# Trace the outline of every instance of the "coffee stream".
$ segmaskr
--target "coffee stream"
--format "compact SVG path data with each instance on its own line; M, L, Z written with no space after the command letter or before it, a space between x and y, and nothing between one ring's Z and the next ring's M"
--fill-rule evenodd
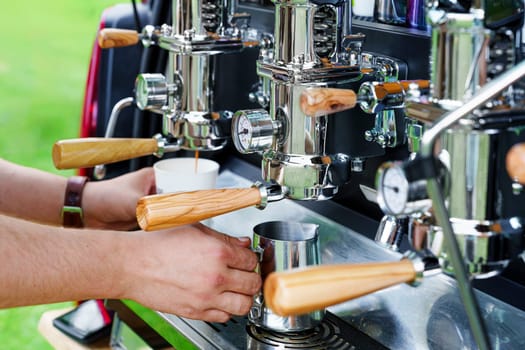
M199 150L196 150L195 153L195 160L194 169L196 175L198 172L198 166L199 154Z

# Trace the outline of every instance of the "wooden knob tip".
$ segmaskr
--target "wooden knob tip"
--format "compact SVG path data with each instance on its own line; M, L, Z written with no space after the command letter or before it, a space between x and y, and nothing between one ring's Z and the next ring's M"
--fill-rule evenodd
M107 31L106 29L102 29L98 32L97 41L100 48L110 48L114 47L114 42L108 39Z
M136 208L136 216L138 224L141 229L145 231L153 231L152 226L150 222L148 212L149 214L149 209L147 205L146 204L147 199L144 197L138 200Z
M525 184L525 143L518 143L511 148L507 153L506 158L506 166L507 172L510 178L514 181L516 181L522 184Z
M277 292L277 284L279 283L279 279L276 278L275 273L271 273L266 279L263 288L263 294L265 297L265 302L268 307L276 314L281 316L285 316L283 310L277 305L273 301L277 299L275 295Z
M192 208L179 203L178 206L173 200L174 193L168 193L164 194L155 194L142 197L138 200L136 208L136 218L140 228L145 231L153 231L170 228L182 225L187 223L188 215Z
M115 48L133 45L137 44L139 41L139 33L134 30L123 29L113 28L104 28L99 31L97 39L99 47L104 49Z
M60 169L60 170L64 169L62 166L62 154L59 140L58 142L55 143L52 148L52 158L55 168Z
M318 310L322 310L327 307L336 304L345 300L343 297L338 300L333 300L329 302L325 300L317 301L309 298L310 294L305 288L311 287L314 293L323 282L317 281L310 286L304 285L299 281L304 277L308 279L308 268L302 272L285 271L283 272L272 272L266 277L263 289L265 304L277 315L285 317L306 314ZM317 270L314 268L311 270Z

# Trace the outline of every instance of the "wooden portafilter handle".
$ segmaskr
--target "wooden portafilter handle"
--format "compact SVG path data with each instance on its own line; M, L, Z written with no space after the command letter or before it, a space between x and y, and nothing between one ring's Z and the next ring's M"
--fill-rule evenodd
M109 48L122 47L129 46L137 44L140 39L140 36L138 32L134 30L123 29L113 28L105 28L99 31L97 40L100 48L106 49Z
M349 300L401 283L415 281L419 273L414 262L409 259L404 259L400 261L390 262L354 264L323 265L301 269L271 273L265 280L263 293L266 305L274 312L281 316L301 315Z
M507 153L506 158L506 168L509 175L511 179L520 183L521 184L525 184L525 143L518 143L511 148Z
M139 225L143 230L148 231L158 230L171 227L193 223L216 216L244 208L252 206L260 205L262 201L261 189L256 187L250 188L216 189L191 191L147 196L140 199L137 205L136 212L137 218Z
M352 90L348 89L326 88L309 88L302 92L300 99L300 109L307 115L313 117L317 117L350 109L356 106L357 100L357 94Z
M53 145L52 156L55 167L60 169L87 168L102 164L107 164L153 154L157 152L159 148L157 139L153 138L148 139L126 138L78 138L58 141Z

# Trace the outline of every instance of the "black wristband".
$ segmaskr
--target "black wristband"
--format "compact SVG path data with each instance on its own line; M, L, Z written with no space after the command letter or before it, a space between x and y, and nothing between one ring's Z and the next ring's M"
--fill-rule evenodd
M71 176L68 180L65 193L64 204L61 215L62 217L62 225L65 227L84 227L82 205L82 193L88 178L83 176Z

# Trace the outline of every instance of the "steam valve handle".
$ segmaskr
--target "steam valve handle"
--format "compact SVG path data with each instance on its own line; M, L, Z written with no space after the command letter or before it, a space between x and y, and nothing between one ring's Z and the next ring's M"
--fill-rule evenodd
M301 109L307 116L318 117L325 115L343 111L354 108L358 101L356 93L352 90L348 89L326 88L311 88L306 90L301 94L300 101L300 105Z
M100 30L98 34L97 40L99 47L104 49L120 47L131 46L136 44L140 41L140 36L138 32L134 30L123 29L113 28L105 28Z
M143 156L155 154L161 156L164 152L164 139L154 138L145 139L133 138L85 138L62 140L55 143L52 150L52 156L55 167L59 169L90 168L97 165L117 162Z
M328 88L311 88L307 89L301 94L300 101L300 106L303 112L308 116L317 117L343 111L354 108L359 103L362 109L368 113L376 113L387 108L398 108L403 106L406 93L412 89L417 89L420 93L424 93L428 91L430 84L428 80L405 80L394 82L366 82L362 84L357 94L352 90L348 89Z
M153 231L181 225L189 224L251 206L257 206L263 209L266 203L266 189L261 186L255 185L249 188L213 189L171 193L146 196L140 199L137 205L136 212L138 222L140 227L146 231Z
M520 183L521 184L525 184L525 143L518 143L513 146L508 152L506 156L506 168L509 175L512 180Z
M287 316L304 314L362 296L392 286L402 283L416 282L422 274L423 267L409 259L403 259L396 262L364 263L358 264L322 265L299 270L291 270L283 272L273 272L266 278L263 293L266 304L278 315Z

